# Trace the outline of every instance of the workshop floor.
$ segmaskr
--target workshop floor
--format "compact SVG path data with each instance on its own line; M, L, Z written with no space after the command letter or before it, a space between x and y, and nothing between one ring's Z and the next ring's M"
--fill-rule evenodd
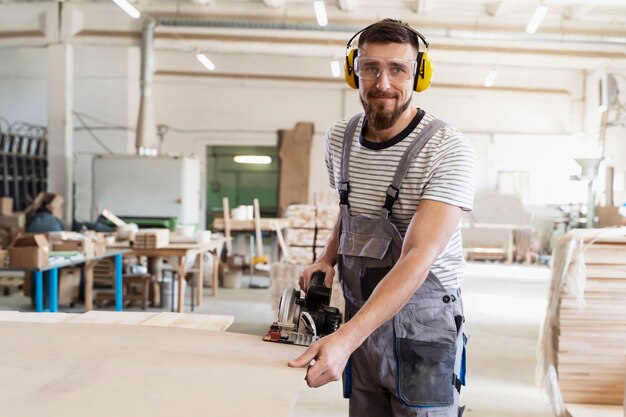
M471 339L468 345L468 364L467 385L462 392L462 401L466 406L465 417L553 417L547 395L535 383L535 368L538 338L545 311L549 288L550 272L547 267L531 267L481 263L468 264L463 293L467 324ZM264 335L268 322L274 319L268 290L242 288L238 290L221 290L219 301L207 297L204 309L210 313L233 314L236 320L229 331ZM293 412L292 417L311 417L316 416L334 417L347 416L347 401L342 398L341 382L337 382L318 389L304 389L299 397ZM254 277L254 283L261 284L263 278ZM243 279L243 285L247 285L247 279Z
M549 269L545 267L529 267L494 264L473 263L468 265L466 280L463 290L467 324L471 337L468 347L468 364L467 385L462 392L462 402L467 406L465 417L552 417L547 395L535 384L535 368L538 337L545 310L549 283ZM244 276L241 289L221 289L218 298L212 298L210 289L205 289L203 306L196 308L196 313L233 315L236 319L228 331L260 335L264 334L274 318L271 299L268 289L248 288L249 278ZM318 389L304 388L296 403L292 417L334 417L347 416L347 401L341 398L341 383L337 382ZM0 309L31 310L30 301L15 292L10 297L0 296ZM253 283L266 286L269 279L255 276ZM64 311L82 311L82 306Z

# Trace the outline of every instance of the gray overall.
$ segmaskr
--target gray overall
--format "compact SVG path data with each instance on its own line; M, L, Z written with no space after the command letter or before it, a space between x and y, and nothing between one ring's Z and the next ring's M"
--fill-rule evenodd
M465 366L463 310L460 290L447 290L433 273L429 272L426 280L399 312L370 335L349 359L343 377L345 398L350 398L349 410L352 417L416 416L423 417L460 417L464 410L458 406L460 388L464 381ZM397 198L401 183L412 161L424 145L444 124L438 120L431 121L413 141L407 149L397 169L379 217L372 219L350 215L348 198L349 190L349 156L353 138L361 115L356 115L348 124L344 138L342 155L341 180L337 187L340 195L340 239L338 253L338 270L346 301L345 314L346 321L355 315L372 293L376 286L399 260L403 241L396 227L389 220L393 204Z

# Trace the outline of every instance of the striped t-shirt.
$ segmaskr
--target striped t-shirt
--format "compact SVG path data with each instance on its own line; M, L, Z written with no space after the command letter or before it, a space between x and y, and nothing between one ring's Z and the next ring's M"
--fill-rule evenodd
M390 220L397 228L403 238L420 201L424 199L433 200L457 206L466 211L472 210L474 191L474 152L471 142L456 129L446 125L433 136L414 159L401 185L398 199L394 204ZM416 136L434 117L420 109L416 116L403 132L385 142L370 142L361 135L364 117L358 123L350 154L349 177L350 186L349 201L351 215L372 218L379 216L385 199L387 188L391 183L400 160L406 149ZM459 288L463 282L464 263L460 228L457 227L446 247L432 265L431 270L447 289ZM326 134L325 157L331 187L340 182L340 173L343 135L350 118L333 124Z

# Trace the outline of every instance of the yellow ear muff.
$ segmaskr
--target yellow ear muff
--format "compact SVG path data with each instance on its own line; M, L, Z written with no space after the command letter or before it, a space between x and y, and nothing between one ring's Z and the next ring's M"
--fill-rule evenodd
M358 49L355 48L350 50L346 56L344 67L344 77L346 82L350 87L354 89L358 89L359 83L358 76L356 75L354 65L356 56L358 55Z
M414 85L414 91L421 92L427 89L430 85L432 79L433 69L433 65L432 61L429 57L427 51L418 54L418 69Z

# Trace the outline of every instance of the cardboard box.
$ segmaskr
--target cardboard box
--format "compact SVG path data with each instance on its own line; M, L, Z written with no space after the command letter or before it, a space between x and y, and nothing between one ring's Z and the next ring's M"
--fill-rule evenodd
M10 265L11 268L37 269L45 267L49 265L49 244L45 235L41 234L27 234L19 237L15 240L9 249Z
M9 216L13 214L13 198L11 197L0 197L0 215L3 216Z
M66 240L55 242L53 244L53 251L73 251L81 253L85 255L85 257L94 257L95 251L95 242L89 239L85 239L83 240Z
M63 268L59 270L58 283L58 305L72 305L78 302L81 276L81 268Z
M5 215L0 216L0 228L18 228L25 229L26 218L24 212L15 212L10 215L3 216Z
M5 267L5 264L7 259L8 251L6 250L0 250L0 268Z

